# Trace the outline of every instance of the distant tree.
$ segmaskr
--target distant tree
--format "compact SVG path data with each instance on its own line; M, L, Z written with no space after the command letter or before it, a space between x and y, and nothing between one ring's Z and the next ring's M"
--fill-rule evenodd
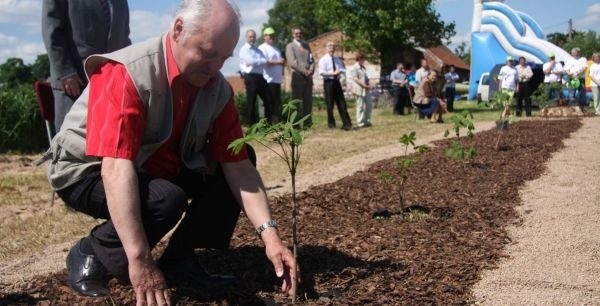
M439 14L434 10L433 0L348 0L344 1L334 0L277 0L273 8L268 11L269 17L268 26L272 26L277 31L276 36L282 46L291 40L290 28L297 25L303 30L305 39L309 39L329 31L340 30L350 38L343 42L345 48L352 50L360 50L367 54L370 60L381 60L382 67L391 68L394 64L393 54L399 50L412 49L416 46L426 48L436 46L449 39L455 34L453 22L447 24L442 21Z
M41 55L38 55L34 63L30 65L31 68L31 72L35 80L45 80L49 77L50 73L50 68L49 59L46 53Z
M269 26L274 28L276 32L275 35L277 43L280 45L280 49L284 50L285 45L292 40L291 27L301 27L305 39L310 39L319 35L334 30L330 27L332 18L328 18L322 19L314 13L319 8L321 0L296 0L292 1L286 0L276 0L273 8L268 10L269 22L263 26ZM256 29L257 33L262 33L262 29Z
M466 63L469 64L471 60L471 48L469 45L468 47L466 42L462 42L455 48L454 53L459 57Z
M447 23L443 22L433 6L434 0L353 0L349 1L329 0L320 0L319 8L315 13L319 19L329 18L332 22L331 27L341 29L350 38L344 41L344 45L352 50L361 50L376 58L381 59L382 71L386 70L394 65L394 60L393 56L397 51L405 49L412 49L416 46L427 48L437 46L449 40L455 33L455 22Z
M20 84L27 83L32 84L34 79L33 75L29 66L24 64L23 60L19 58L10 58L6 60L6 62L0 65L0 86L11 88L16 87Z
M562 33L558 32L554 32L556 33L551 33L547 35L546 34L546 39L553 44L557 46L561 47L567 42L568 38L567 34Z
M572 48L579 47L581 50L581 55L587 58L591 58L591 56L594 52L598 52L600 49L600 34L597 34L594 30L590 30L586 32L576 32L575 35L564 44L561 47L569 53Z

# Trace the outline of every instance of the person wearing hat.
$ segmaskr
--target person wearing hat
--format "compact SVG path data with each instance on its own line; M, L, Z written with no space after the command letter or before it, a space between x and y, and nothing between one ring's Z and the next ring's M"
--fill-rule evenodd
M510 106L512 103L512 99L517 89L518 79L518 73L514 65L512 56L508 56L506 59L506 64L500 70L498 77L498 86L502 93L506 93L510 96L510 100L505 102L504 109L504 113L508 114Z
M549 61L544 64L542 69L544 73L544 84L548 98L551 100L556 98L560 98L560 83L562 79L563 67L561 63L555 60L555 54L553 53L548 54Z
M246 30L246 42L239 51L240 67L244 80L247 96L247 111L249 123L253 124L259 121L259 116L256 105L258 96L262 99L264 107L264 117L271 121L272 113L272 96L266 81L263 76L264 70L267 64L267 59L261 50L255 45L256 41L256 33L253 29Z
M280 119L281 93L281 85L283 78L283 67L285 63L280 51L274 44L275 35L275 30L271 27L266 27L263 32L263 36L264 42L258 47L263 53L267 61L267 64L263 72L263 76L267 83L271 95L272 101L271 118L268 119L274 123L278 122Z
M581 107L585 106L586 102L585 81L585 72L587 68L587 60L585 57L581 57L580 52L580 48L574 48L570 51L573 58L568 60L565 64L565 72L568 74L570 81L569 91L570 93L579 105Z

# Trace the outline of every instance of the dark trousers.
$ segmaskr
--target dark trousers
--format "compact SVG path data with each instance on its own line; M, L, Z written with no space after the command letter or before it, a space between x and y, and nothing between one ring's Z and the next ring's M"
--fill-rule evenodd
M454 110L453 107L454 99L455 101L456 89L453 87L446 87L445 91L445 95L447 106L447 110L451 112Z
M530 82L521 82L518 84L517 101L517 115L520 116L522 112L523 106L524 104L525 108L526 116L531 116L531 109L532 105L531 100L531 86Z
M247 105L248 119L250 124L258 123L259 117L257 107L257 95L262 99L264 106L264 117L271 121L272 111L272 97L268 85L266 81L261 74L254 73L244 74L244 81L246 89L247 97Z
M304 123L304 126L312 126L312 117L313 99L312 95L313 91L313 83L312 76L306 76L294 71L293 70L291 79L292 95L292 99L297 99L303 101L301 106L302 110L299 117L302 118L307 115L310 115Z
M185 216L170 239L168 248L173 248L192 255L195 248L214 248L225 249L229 246L241 209L230 190L220 167L214 175L204 175L184 170L179 176L172 180L155 178L143 173L138 173L138 190L140 199L142 222L150 248L154 247L179 221L185 212ZM122 280L128 280L128 260L109 213L104 186L99 168L75 184L57 192L69 207L95 218L108 220L93 228L88 237L95 254L112 275ZM249 146L248 153L252 163L256 163L254 151Z
M404 109L408 104L408 98L409 93L406 87L394 86L392 88L392 92L394 100L394 104L393 111L394 114L404 115L405 113Z
M333 110L334 102L337 107L344 127L349 129L352 125L351 120L347 110L347 107L343 91L339 80L335 79L329 80L324 80L324 89L325 99L327 110L327 118L329 127L336 127L335 119L333 114Z
M281 119L281 84L277 83L268 83L269 90L271 94L272 100L272 110L271 108L272 117L269 119L274 123L278 123Z

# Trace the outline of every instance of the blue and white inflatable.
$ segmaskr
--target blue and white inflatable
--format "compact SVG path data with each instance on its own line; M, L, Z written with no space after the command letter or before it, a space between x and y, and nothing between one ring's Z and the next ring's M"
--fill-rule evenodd
M553 53L558 61L567 61L572 58L570 54L559 47L545 40L545 35L540 26L527 14L514 10L505 4L503 0L474 0L473 18L471 40L472 44L470 82L468 98L475 99L477 91L477 82L483 73L488 72L497 64L504 63L508 55L516 59L522 56L530 63L542 64L548 60L548 54Z

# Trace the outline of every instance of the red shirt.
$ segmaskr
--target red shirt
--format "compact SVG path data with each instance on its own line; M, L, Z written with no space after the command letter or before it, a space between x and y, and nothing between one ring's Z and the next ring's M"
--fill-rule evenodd
M135 159L139 151L146 123L141 99L124 65L114 62L107 62L91 75L88 107L86 149L86 155L92 156L120 158L131 160ZM172 133L165 143L145 161L142 167L144 171L153 176L168 179L175 177L180 171L183 166L179 149L179 145L183 131L187 122L188 115L199 88L187 83L176 64L171 51L171 39L167 37L166 42L168 81L172 91L173 101L173 122ZM213 124L212 132L207 136L208 142L207 147L210 158L217 162L234 162L246 159L247 155L245 149L237 155L226 148L232 141L243 136L239 117L232 96ZM205 86L213 86L211 82Z

